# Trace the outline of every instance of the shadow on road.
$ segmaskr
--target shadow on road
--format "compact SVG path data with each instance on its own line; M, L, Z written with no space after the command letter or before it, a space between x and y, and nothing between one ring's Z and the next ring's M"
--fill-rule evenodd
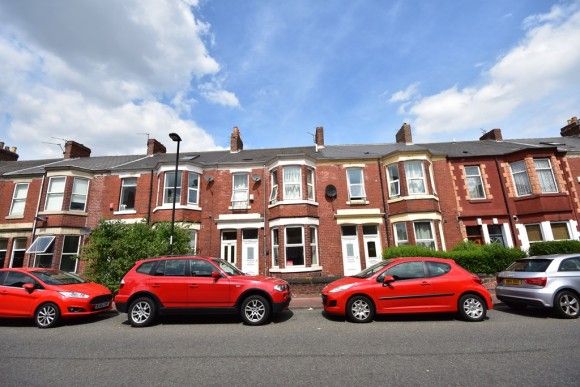
M96 323L105 320L115 317L120 313L114 311L109 311L96 315L79 317L69 318L62 319L55 327L50 329L56 329L68 326L72 326ZM34 323L34 319L30 318L0 318L0 327L36 327Z
M530 307L515 309L510 307L503 303L499 303L494 305L494 310L503 313L514 315L544 319L549 318L556 318L552 310L545 308L540 308Z
M374 322L409 322L432 321L451 321L456 320L461 321L456 314L452 313L426 313L422 314L399 314L379 315L375 316ZM338 316L326 314L323 310L321 313L323 317L330 321L343 322L348 321L346 318ZM489 320L489 317L485 317L484 321Z

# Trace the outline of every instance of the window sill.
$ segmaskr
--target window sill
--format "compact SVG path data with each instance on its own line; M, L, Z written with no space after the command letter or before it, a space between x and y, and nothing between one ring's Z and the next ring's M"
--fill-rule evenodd
M250 210L251 208L251 206L249 205L242 207L236 207L230 206L229 205L228 210L237 211L241 211Z
M72 210L68 211L42 211L37 214L40 215L63 215L82 216L88 216L88 213L84 211Z
M274 267L269 270L270 273L292 273L313 272L320 271L322 270L322 266L303 267L299 266L290 266L292 267L280 268Z
M5 217L6 220L17 219L22 219L24 218L24 214L20 215L10 215Z
M176 205L175 209L178 210L185 210L202 211L201 207L194 205ZM156 212L162 210L172 210L174 206L170 205L166 205L155 207L152 212Z
M492 201L491 199L483 198L481 199L470 199L466 200L471 204L484 203L491 203Z
M387 200L387 203L393 203L406 200L415 200L426 199L430 199L438 201L439 200L437 196L433 195L423 194L418 194L416 195L400 196L396 198Z
M349 200L345 203L348 205L367 205L371 203L368 200L364 199L351 199L353 200Z
M268 208L272 208L281 205L288 205L307 204L317 206L319 205L319 203L311 200L281 200L283 201L278 201L274 203L269 205Z
M136 214L137 212L136 210L132 209L130 210L123 210L115 211L114 210L113 215L121 215L132 214Z

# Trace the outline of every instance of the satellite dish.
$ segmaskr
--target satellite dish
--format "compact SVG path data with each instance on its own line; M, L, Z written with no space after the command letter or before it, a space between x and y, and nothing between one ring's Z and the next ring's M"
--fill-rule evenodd
M333 185L327 185L325 191L325 195L329 198L336 198L337 194L337 190L335 186Z

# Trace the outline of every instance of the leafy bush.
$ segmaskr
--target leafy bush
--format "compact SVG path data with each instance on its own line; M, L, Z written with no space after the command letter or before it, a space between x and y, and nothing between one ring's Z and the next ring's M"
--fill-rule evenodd
M485 245L480 245L469 242L462 242L449 251L436 251L423 246L404 245L385 249L383 256L385 259L397 257L436 257L453 259L462 267L474 273L487 274L493 274L503 270L515 260L525 257L526 253L516 248L507 248L499 244L494 243Z
M562 240L558 241L536 242L530 245L529 253L531 256L540 255L560 254L575 253L580 253L580 241L572 240Z
M118 290L120 280L136 261L149 257L161 256L169 254L169 237L171 233L171 223L159 223L153 226L145 223L126 224L119 222L109 222L101 221L97 227L93 230L87 242L81 252L81 259L88 261L85 273L88 278L96 282L103 284L113 291ZM190 234L187 230L176 226L174 233L173 254L184 254L189 252Z

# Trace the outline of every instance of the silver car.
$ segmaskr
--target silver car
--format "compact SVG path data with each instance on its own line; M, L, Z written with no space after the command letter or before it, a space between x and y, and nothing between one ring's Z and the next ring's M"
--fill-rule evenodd
M528 305L552 308L562 318L578 318L580 314L580 254L570 254L568 255L556 255L536 256L518 260L513 263L504 271L498 273L497 280L496 295L498 299L514 309L524 308Z

